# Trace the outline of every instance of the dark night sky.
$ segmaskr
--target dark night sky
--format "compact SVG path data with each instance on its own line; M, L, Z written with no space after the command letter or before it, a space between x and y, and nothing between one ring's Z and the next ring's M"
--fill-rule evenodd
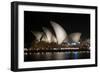
M79 14L65 13L58 13L44 12L36 12L24 11L24 42L25 46L27 44L29 45L32 41L32 35L31 31L42 31L42 27L44 26L48 28L49 28L53 29L51 27L50 21L54 21L58 23L65 29L68 34L75 32L80 32L82 33L82 37L89 38L90 36L90 15L88 14Z

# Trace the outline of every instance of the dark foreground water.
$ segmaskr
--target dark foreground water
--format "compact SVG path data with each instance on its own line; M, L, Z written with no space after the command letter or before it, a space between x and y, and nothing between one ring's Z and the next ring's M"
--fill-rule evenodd
M73 51L71 52L67 51L69 52L42 52L32 53L28 53L24 54L24 61L28 62L29 61L41 61L54 60L65 60L78 59L89 59L90 57L90 51Z

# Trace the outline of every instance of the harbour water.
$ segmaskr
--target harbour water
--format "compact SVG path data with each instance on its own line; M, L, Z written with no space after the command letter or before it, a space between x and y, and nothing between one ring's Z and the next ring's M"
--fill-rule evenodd
M55 60L68 60L81 59L89 59L90 57L90 51L66 51L64 52L39 52L29 53L25 53L24 56L24 60L25 62L32 61L42 61Z

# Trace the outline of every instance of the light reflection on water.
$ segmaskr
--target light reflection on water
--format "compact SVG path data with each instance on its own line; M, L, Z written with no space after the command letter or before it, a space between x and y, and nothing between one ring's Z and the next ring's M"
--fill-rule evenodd
M74 56L74 59L78 59L78 52L73 52Z
M40 52L36 53L32 53L31 55L27 54L29 55L24 55L24 60L27 61L40 61L53 60L64 60L77 59L85 59L90 58L90 52L88 51L80 51L82 52L77 51L79 52L75 51L73 52L44 52L38 53Z

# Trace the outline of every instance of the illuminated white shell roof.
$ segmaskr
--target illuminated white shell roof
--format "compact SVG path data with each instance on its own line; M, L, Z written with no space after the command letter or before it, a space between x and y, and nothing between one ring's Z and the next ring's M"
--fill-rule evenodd
M79 42L81 35L81 33L77 32L75 33L70 34L70 36L69 36L71 40L75 42Z
M51 21L50 22L55 32L58 43L59 44L60 44L65 40L67 36L66 32L63 28L62 26L55 22Z
M44 32L33 32L32 30L33 35L35 36L37 41L39 42L41 37L42 37L43 33Z
M52 21L50 21L51 24L54 30L55 35L48 29L46 27L42 27L43 30L43 32L32 32L33 34L36 38L38 40L38 43L39 41L45 41L45 42L48 42L48 43L55 42L55 43L61 44L66 38L67 37L67 34L66 31L63 29L63 27L57 23ZM56 35L56 36L55 36Z
M53 34L52 33L50 30L44 27L43 28L43 29L47 37L48 43L51 43L51 38Z

